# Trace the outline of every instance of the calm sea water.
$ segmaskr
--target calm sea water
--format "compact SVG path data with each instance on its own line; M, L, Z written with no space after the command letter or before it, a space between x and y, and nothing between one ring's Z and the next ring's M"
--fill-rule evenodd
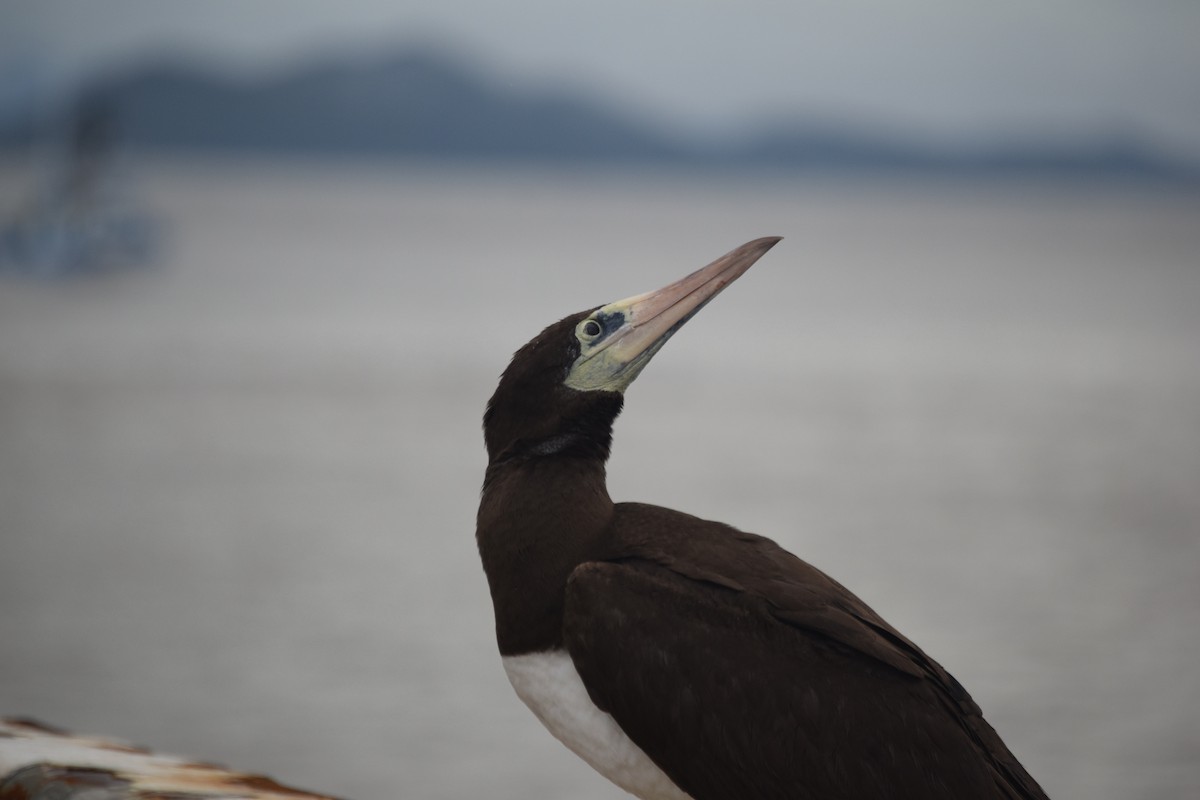
M356 798L624 797L547 735L506 684L492 640L490 603L473 542L473 519L484 462L478 417L509 354L546 324L572 311L661 286L752 237L783 234L784 241L674 339L629 392L609 472L613 497L662 503L771 536L847 584L954 673L1051 797L1096 800L1196 797L1200 775L1200 195L1107 185L868 183L444 171L417 168L157 162L134 167L128 187L170 225L159 267L67 283L0 283L0 710L259 772L308 788ZM6 209L23 184L0 179Z

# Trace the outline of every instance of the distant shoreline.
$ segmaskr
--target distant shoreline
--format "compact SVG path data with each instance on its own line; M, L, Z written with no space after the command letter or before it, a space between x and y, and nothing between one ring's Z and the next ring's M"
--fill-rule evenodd
M162 148L123 148L112 156L113 165L118 171L154 169L239 169L250 167L266 172L312 171L408 173L415 177L479 179L493 176L498 180L524 179L539 180L589 181L598 186L633 181L670 181L793 187L801 184L819 187L920 184L929 186L1030 187L1143 189L1191 194L1200 191L1200 173L1143 174L1057 170L934 170L906 168L863 168L754 166L571 162L528 159L421 157L405 155L385 155L168 149ZM45 146L0 149L0 168L10 181L16 177L34 180L51 170L64 155L60 148Z
M825 121L811 110L796 109L793 122L764 124L747 135L705 142L682 130L669 131L581 90L531 92L489 81L486 71L439 52L401 52L374 59L337 58L260 79L230 76L212 67L166 60L145 62L89 82L50 112L33 108L0 110L0 155L46 146L77 147L99 146L138 152L348 160L402 159L470 165L566 169L763 174L925 176L974 179L1011 176L1094 177L1200 183L1200 165L1162 148L1134 132L1099 129L1069 138L1032 130L947 143L906 135L884 124Z

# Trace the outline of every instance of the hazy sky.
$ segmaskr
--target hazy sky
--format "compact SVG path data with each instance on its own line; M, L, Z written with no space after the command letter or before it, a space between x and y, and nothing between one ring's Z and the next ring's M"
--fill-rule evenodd
M614 0L584 4L552 0L390 0L195 0L0 0L0 69L35 69L42 81L57 81L114 59L164 52L199 54L234 64L274 68L319 51L377 50L395 44L429 43L453 46L513 86L582 85L661 124L706 132L736 130L772 117L878 122L903 131L946 138L1117 133L1139 135L1193 157L1200 157L1200 0L783 0Z

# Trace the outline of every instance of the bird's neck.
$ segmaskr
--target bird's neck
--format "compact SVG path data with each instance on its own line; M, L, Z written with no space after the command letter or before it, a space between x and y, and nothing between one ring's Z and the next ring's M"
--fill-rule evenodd
M613 503L606 489L604 460L552 454L491 465L482 495L477 521L477 541L492 594L500 651L506 655L544 650L560 646L563 597L566 581L572 570L586 560L602 556L602 536L613 515Z

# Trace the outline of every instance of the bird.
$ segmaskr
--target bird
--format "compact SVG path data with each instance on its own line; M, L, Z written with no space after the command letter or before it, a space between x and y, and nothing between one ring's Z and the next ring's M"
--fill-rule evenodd
M627 388L680 327L777 244L781 236L753 240L664 288L567 316L550 325L513 355L485 409L483 428L488 459L477 516L476 538L493 605L497 643L505 673L517 695L555 737L618 787L644 800L763 798L863 800L1030 800L1047 796L995 732L961 683L843 585L768 538L667 508L610 499L605 467Z

